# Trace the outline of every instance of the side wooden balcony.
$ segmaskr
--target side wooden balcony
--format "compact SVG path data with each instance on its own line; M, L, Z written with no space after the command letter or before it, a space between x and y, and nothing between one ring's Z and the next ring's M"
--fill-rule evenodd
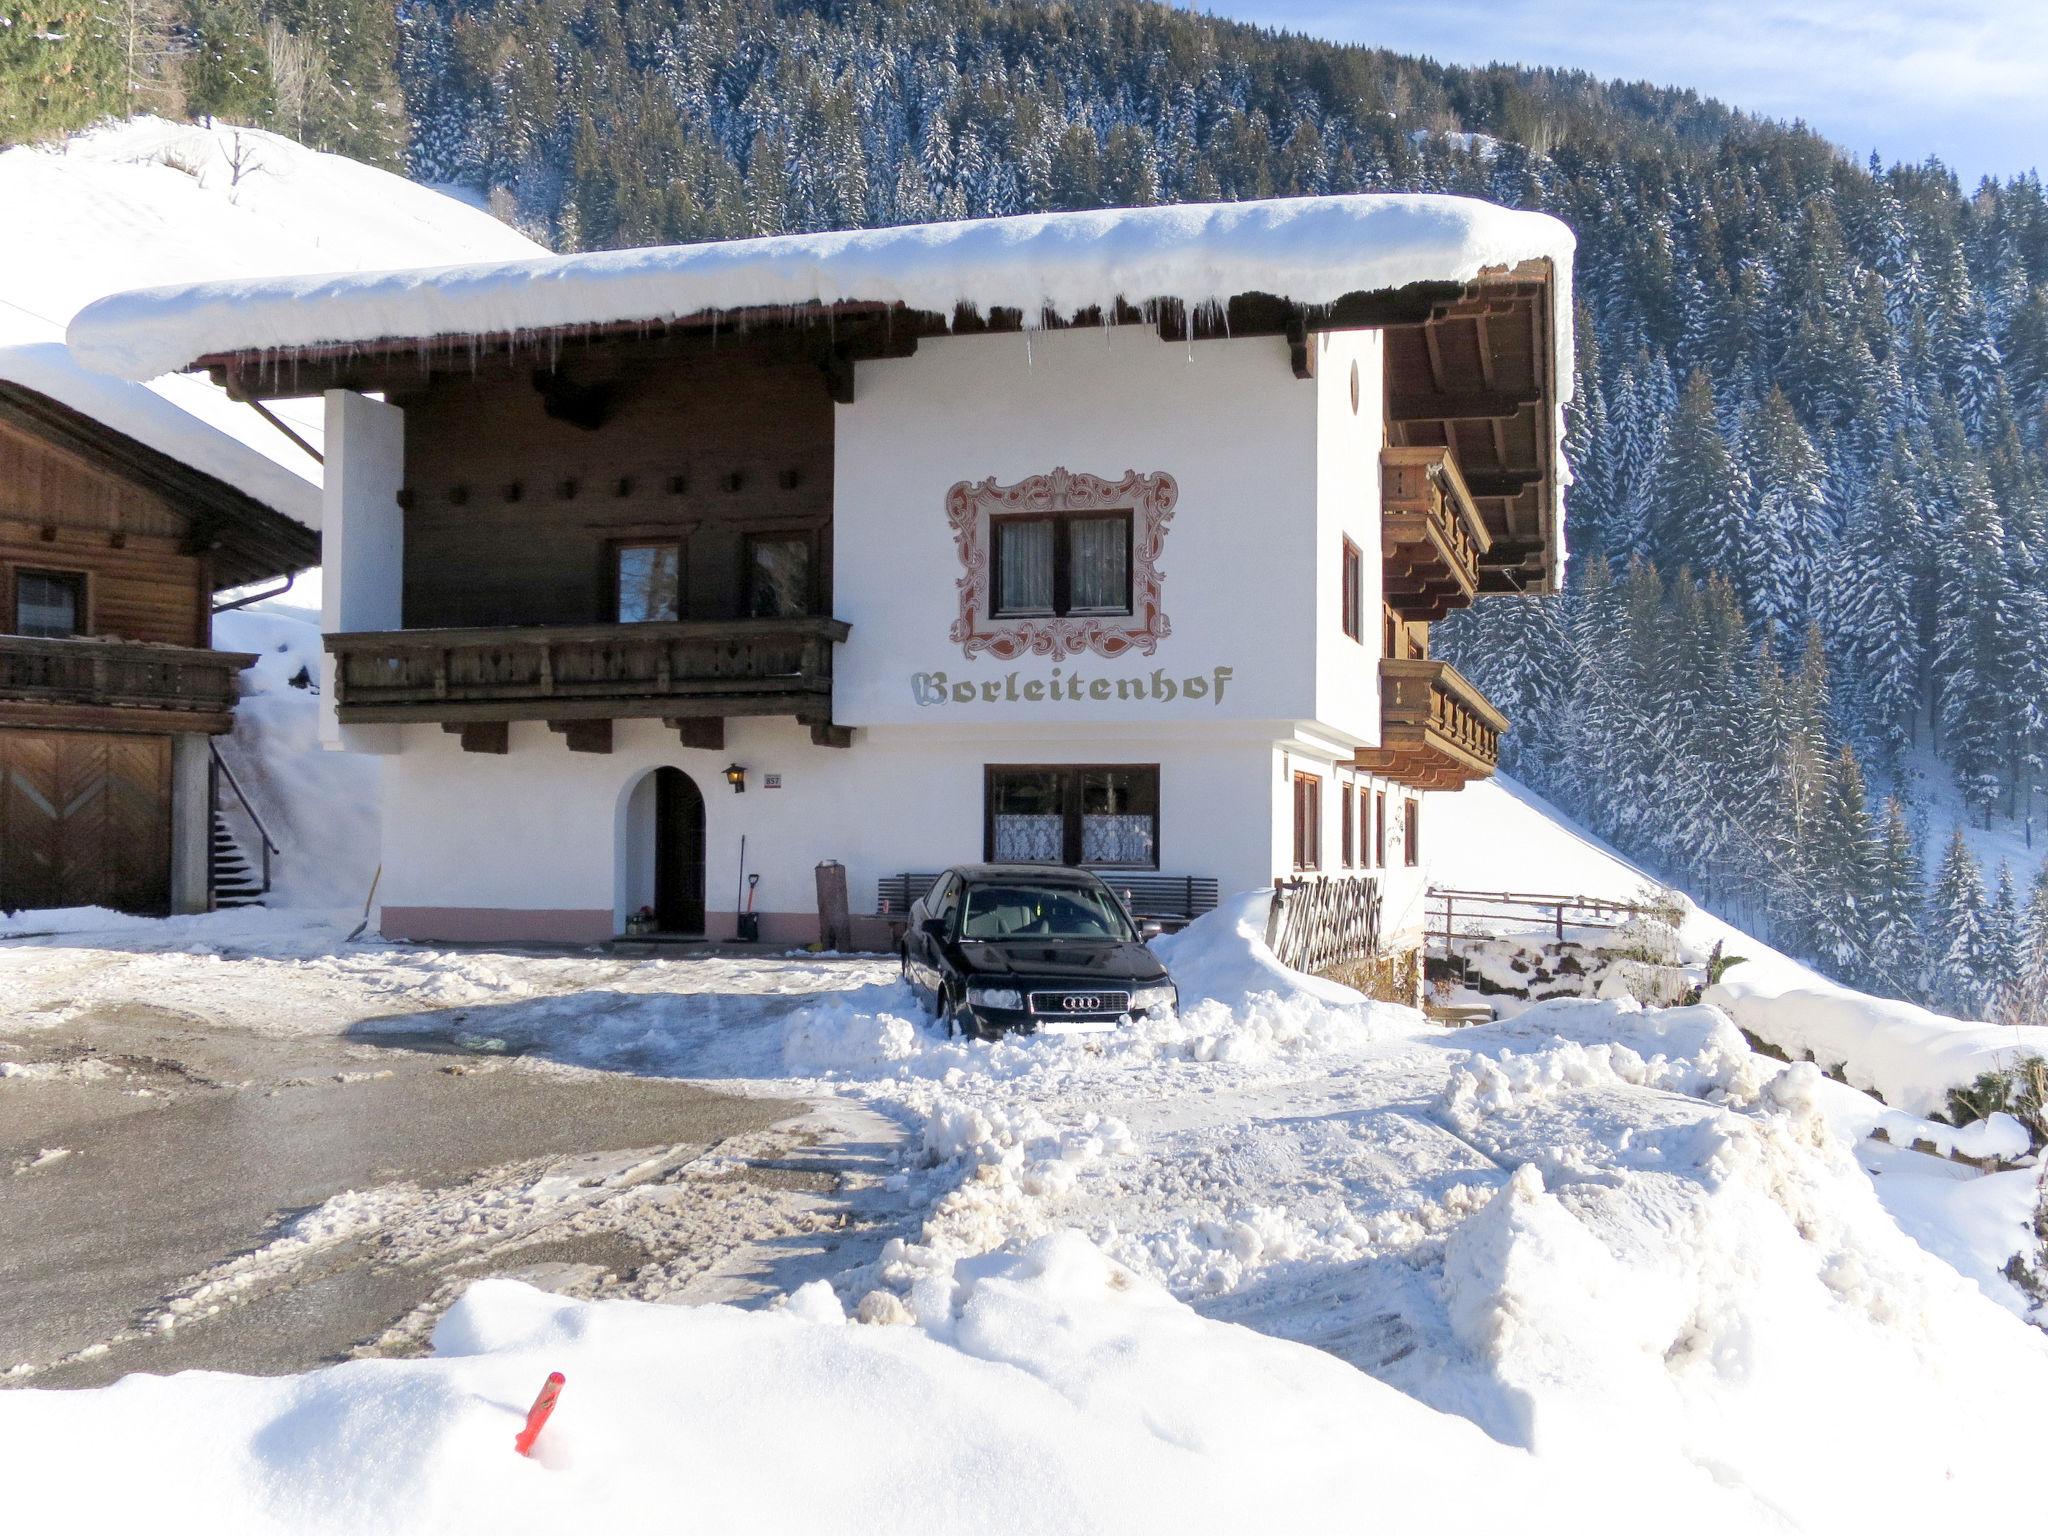
M1432 622L1471 603L1479 590L1481 561L1492 542L1451 451L1443 446L1395 447L1382 452L1382 559L1384 600L1405 620Z
M514 720L546 720L580 750L608 750L610 720L655 717L675 724L688 744L720 747L726 717L784 715L806 722L820 744L845 745L849 737L830 721L834 647L851 632L846 622L824 617L475 629L437 629L329 634L324 643L335 659L335 703L341 723L435 722L460 733L472 750L503 751L504 725Z
M1379 748L1360 751L1354 760L1357 767L1424 790L1457 790L1473 780L1493 775L1498 765L1500 736L1509 729L1509 721L1473 685L1445 661L1390 659L1381 660L1382 730Z
M44 638L0 634L0 726L123 731L224 733L231 728L238 672L256 663L256 655L101 638Z

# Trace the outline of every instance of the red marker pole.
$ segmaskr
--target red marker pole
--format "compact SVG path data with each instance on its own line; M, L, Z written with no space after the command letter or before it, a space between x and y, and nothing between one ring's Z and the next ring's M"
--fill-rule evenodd
M520 1455L531 1455L532 1449L554 1408L565 1381L563 1373L556 1371L550 1373L528 1412L524 1427L515 1437L515 1448Z

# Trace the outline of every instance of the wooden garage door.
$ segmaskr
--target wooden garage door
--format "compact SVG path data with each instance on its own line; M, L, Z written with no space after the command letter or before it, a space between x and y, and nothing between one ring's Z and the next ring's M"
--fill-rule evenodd
M0 910L97 905L150 914L169 910L171 737L104 733L0 730Z

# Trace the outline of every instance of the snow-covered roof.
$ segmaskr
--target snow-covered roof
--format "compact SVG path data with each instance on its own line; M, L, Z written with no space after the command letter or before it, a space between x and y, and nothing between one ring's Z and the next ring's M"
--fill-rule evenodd
M1569 389L1571 231L1555 218L1453 196L1387 194L1061 213L372 273L203 282L114 294L85 307L69 328L72 348L91 367L138 380L192 365L200 358L436 338L507 336L743 310L878 302L936 314L1010 309L1036 319L1167 298L1198 308L1257 292L1308 307L1423 282L1463 282L1531 260L1552 262L1561 298L1553 307L1556 387Z
M0 347L0 383L22 387L92 419L114 431L229 486L308 529L320 526L321 488L204 421L144 385L81 368L62 343L52 341Z

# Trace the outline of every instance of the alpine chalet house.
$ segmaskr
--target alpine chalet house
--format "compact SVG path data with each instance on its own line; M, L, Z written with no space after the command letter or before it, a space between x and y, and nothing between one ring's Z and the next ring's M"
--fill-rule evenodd
M1505 720L1428 646L1431 621L1485 594L1550 590L1561 566L1559 419L1570 375L1570 233L1553 219L1446 196L1358 196L1050 215L370 275L156 289L103 299L73 322L71 344L89 364L133 378L198 367L243 399L325 395L328 451L322 549L331 741L382 757L382 932L397 939L599 941L642 929L729 938L749 911L768 943L817 941L836 860L849 888L853 942L878 946L930 871L979 859L1077 864L1102 871L1141 913L1187 916L1228 893L1315 871L1373 891L1387 935L1419 927L1431 816L1457 814L1448 792L1492 771Z
M85 372L55 342L0 347L0 911L92 904L144 913L204 911L213 904L227 863L240 870L241 851L215 807L222 777L211 739L231 728L239 672L257 658L210 649L215 592L293 573L318 561L320 490L144 387Z

